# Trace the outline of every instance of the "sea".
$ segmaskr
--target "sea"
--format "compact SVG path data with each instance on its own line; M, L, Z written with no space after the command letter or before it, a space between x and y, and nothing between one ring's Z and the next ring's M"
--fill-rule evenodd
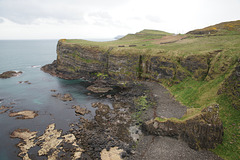
M56 59L57 54L56 53L57 40L0 40L0 73L7 71L22 71L23 73L19 76L6 79L0 79L0 106L14 107L5 113L0 114L0 160L16 160L21 158L17 156L20 150L16 145L20 140L15 138L10 138L10 134L17 129L27 129L38 132L38 136L43 134L48 125L54 123L56 124L56 129L61 129L65 133L70 129L70 125L78 123L80 117L75 114L75 110L72 109L72 105L79 105L87 108L92 112L85 118L93 118L95 114L95 109L91 107L91 104L95 102L100 102L111 105L110 101L106 99L98 98L99 96L93 94L89 95L89 91L85 88L89 85L89 82L80 79L76 80L66 80L55 77L45 72L41 71L41 67L46 64L52 63L52 61ZM10 112L22 111L24 110L30 110L38 112L38 116L33 119L18 119L15 117L9 117ZM70 93L74 100L70 102L64 102L51 95L56 93L62 93L60 94ZM25 83L19 83L22 81L27 81L31 84ZM56 90L56 92L52 92L51 90Z

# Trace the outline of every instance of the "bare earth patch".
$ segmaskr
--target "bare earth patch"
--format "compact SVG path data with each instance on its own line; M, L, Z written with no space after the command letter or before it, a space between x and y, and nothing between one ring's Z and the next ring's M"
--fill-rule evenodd
M157 44L163 44L174 43L186 38L188 37L186 36L176 35L173 35L169 36L165 36L159 39L154 39L152 43Z

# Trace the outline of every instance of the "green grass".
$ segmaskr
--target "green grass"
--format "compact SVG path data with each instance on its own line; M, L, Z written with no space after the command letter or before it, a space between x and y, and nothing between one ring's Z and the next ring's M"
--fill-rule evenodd
M217 101L220 105L220 116L223 123L224 129L224 135L223 144L218 145L216 149L212 150L215 153L223 158L227 160L239 160L240 158L240 119L239 121L240 116L240 112L235 109L231 106L231 101L228 96L224 95L222 95L218 97Z
M224 80L224 76L219 76L219 77L215 79L208 82L206 81L198 81L191 78L188 78L186 79L182 82L180 84L174 85L170 88L170 90L177 100L181 102L185 105L190 107L199 108L205 106L205 107L210 105L214 103L216 103L217 97L217 92L221 85Z
M190 78L180 83L169 88L171 92L176 98L180 102L189 107L188 111L189 113L182 117L180 121L188 118L189 117L199 113L201 109L217 102L220 106L220 117L223 123L224 131L223 144L219 144L216 149L212 150L216 154L227 160L235 160L240 159L240 119L239 121L240 115L240 111L236 110L231 104L230 98L223 94L218 96L217 92L221 85L227 75L222 75L208 82L206 81L197 81Z

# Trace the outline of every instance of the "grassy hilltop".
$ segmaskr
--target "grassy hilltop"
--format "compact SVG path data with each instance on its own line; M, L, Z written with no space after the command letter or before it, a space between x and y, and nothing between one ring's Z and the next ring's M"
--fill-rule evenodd
M189 107L189 113L197 113L204 107L217 103L220 105L220 114L224 127L224 139L223 144L219 145L212 151L226 159L240 159L240 106L239 72L236 68L239 66L240 60L240 21L235 21L231 22L226 22L200 29L188 32L187 34L173 34L161 31L151 30L144 30L135 34L129 34L119 40L107 42L94 42L83 40L61 40L63 44L76 45L80 45L89 48L97 47L97 49L106 52L112 47L111 54L121 54L128 53L146 55L161 55L169 58L178 63L180 59L191 56L198 60L198 57L207 57L209 66L206 76L199 79L189 76L183 80L180 81L176 80L171 81L165 80L162 82L180 102ZM185 117L189 117L189 115L185 115Z

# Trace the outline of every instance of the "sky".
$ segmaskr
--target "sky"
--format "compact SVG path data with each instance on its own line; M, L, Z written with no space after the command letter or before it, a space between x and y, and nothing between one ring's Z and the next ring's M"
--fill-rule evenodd
M205 27L227 21L240 20L240 0L0 0L0 39L60 39L64 38L71 39L112 39L119 35L125 35L129 33L135 33L145 29L151 29L160 30L172 33L185 33L191 30Z

